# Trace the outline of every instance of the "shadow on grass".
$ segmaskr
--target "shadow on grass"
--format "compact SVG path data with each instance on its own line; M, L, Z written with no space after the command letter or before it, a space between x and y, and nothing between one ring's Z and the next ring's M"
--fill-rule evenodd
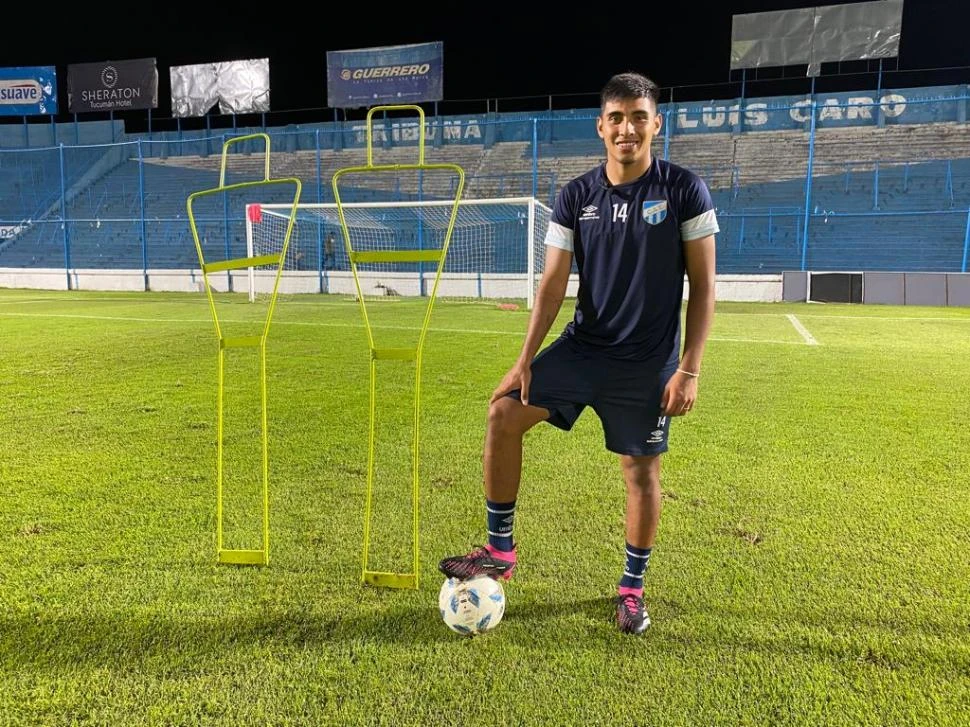
M78 612L67 615L33 612L0 615L0 668L47 668L71 665L133 666L156 663L160 666L255 650L263 654L318 647L379 644L427 646L438 643L455 643L457 636L442 625L436 608L429 603L390 604L379 595L369 604L366 594L361 603L339 616L290 606L267 610L229 613L223 616L178 615L119 612L108 615ZM502 632L508 643L531 647L540 631L552 637L559 632L554 621L576 617L594 624L594 630L612 634L613 602L607 597L579 601L510 605Z
M232 613L219 617L153 615L123 612L105 616L100 614L60 616L36 613L0 616L0 668L84 663L109 664L152 661L158 659L208 659L221 653L244 652L255 649L262 653L309 648L342 643L429 643L453 638L440 622L437 611L428 607L395 606L388 608L366 610L359 608L341 617L292 608L258 612Z
M337 615L291 606L238 611L224 615L119 613L75 613L68 615L34 612L0 614L0 670L51 669L79 666L103 666L113 669L142 669L165 672L220 658L267 658L283 661L286 654L312 649L335 651L342 659L358 651L384 647L425 649L465 641L443 627L436 609L423 597L421 603L393 603L365 592L358 604ZM511 647L548 650L614 650L623 638L636 648L661 648L685 654L711 649L791 656L801 655L839 661L854 660L890 669L916 664L952 670L955 654L915 643L897 644L892 649L863 635L834 637L828 629L805 630L806 624L791 624L793 632L769 622L726 623L724 629L711 628L711 613L697 614L686 604L656 598L650 605L654 621L643 642L618 634L615 627L613 598L601 597L571 601L510 603L502 624L493 636Z

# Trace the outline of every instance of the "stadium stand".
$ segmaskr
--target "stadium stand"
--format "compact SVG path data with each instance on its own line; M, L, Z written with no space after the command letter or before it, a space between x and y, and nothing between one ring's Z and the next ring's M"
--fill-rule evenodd
M712 190L723 232L718 236L719 273L773 273L797 269L960 272L966 265L967 220L970 208L970 125L963 120L816 129L814 134L788 129L692 134L677 129L670 114L670 124L654 143L654 152L701 174ZM0 149L0 223L0 268L184 268L198 265L185 218L185 197L191 192L217 184L222 137L187 132L177 139L172 133L126 137L114 144L66 146L62 160L57 148ZM480 125L478 138L431 138L426 149L426 161L454 163L466 169L466 199L533 196L550 206L563 183L602 161L602 142L595 136L594 109L563 121L515 118L505 122L498 113ZM306 202L333 202L330 178L336 169L367 163L357 130L331 129L325 123L313 129L268 129L273 141L272 176L301 178ZM382 175L352 188L345 201L376 201L450 198L455 185ZM389 136L375 147L375 164L405 164L414 161L414 144ZM230 181L262 175L262 150L251 145L232 157ZM244 251L244 235L241 221L225 244L234 255ZM532 140L532 125L543 130Z

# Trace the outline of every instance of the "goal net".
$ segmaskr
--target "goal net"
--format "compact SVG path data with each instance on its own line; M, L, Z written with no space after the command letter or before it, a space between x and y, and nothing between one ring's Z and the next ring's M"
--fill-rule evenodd
M543 267L544 241L552 210L533 198L461 200L438 289L438 300L517 300L531 307ZM280 288L281 293L323 293L357 295L336 204L323 204L300 204L286 258ZM446 200L341 204L354 252L367 252L442 248L454 202ZM357 263L363 296L429 296L438 264L425 262ZM289 206L280 204L251 205L246 217L248 255L255 256L279 252L288 220ZM257 268L249 271L250 300L271 290L273 271Z

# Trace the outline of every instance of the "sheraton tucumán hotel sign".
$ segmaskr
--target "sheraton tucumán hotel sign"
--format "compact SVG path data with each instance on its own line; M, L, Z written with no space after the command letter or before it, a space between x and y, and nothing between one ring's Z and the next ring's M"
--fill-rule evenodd
M68 105L70 113L145 109L158 108L158 74L154 58L68 65Z

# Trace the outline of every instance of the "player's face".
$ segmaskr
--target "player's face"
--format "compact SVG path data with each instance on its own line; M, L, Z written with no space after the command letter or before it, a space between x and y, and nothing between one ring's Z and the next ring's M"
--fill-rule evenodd
M660 129L661 119L651 99L641 97L607 102L597 120L598 135L604 140L608 159L625 166L645 163L649 160L650 144Z

